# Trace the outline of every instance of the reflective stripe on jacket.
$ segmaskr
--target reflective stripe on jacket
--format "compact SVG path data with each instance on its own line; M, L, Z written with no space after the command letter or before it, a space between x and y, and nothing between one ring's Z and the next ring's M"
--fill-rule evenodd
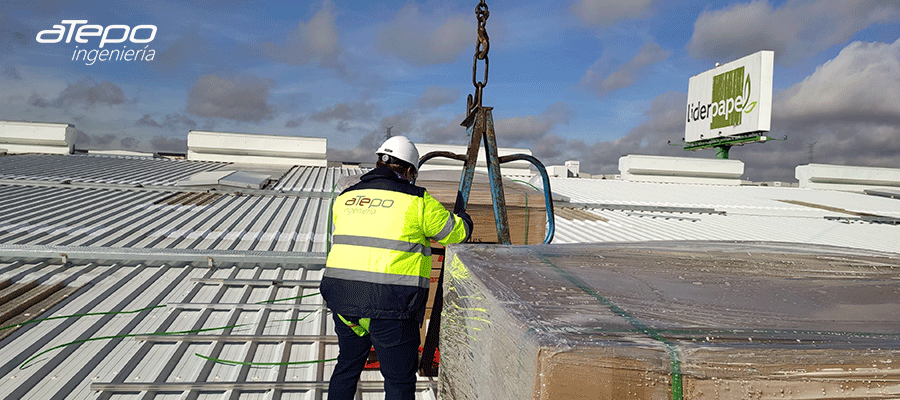
M347 189L336 198L332 209L334 226L331 250L328 255L326 268L320 288L328 307L333 311L346 316L388 319L414 318L421 321L428 292L431 263L430 239L442 244L459 243L467 238L469 229L461 218L449 212L422 188L412 185L387 168L377 168L361 177L361 181Z

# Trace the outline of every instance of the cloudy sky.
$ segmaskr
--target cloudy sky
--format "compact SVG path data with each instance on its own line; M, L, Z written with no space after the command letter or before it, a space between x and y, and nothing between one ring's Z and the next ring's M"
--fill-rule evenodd
M248 2L236 0L175 2L73 1L3 1L0 10L0 119L73 123L78 130L78 148L150 151L185 151L187 132L192 129L320 137L328 138L329 159L366 162L388 128L417 142L467 144L462 126L467 94L473 92L472 69L476 35L475 1L372 1ZM774 100L771 137L788 139L732 148L730 157L745 162L745 179L794 181L794 167L808 162L900 168L900 0L771 0L741 1L599 0L489 0L490 76L484 91L484 105L492 107L500 147L530 148L547 166L578 159L585 173L617 173L618 158L627 153L715 158L715 150L688 152L679 147L684 134L688 77L760 50L775 51ZM38 43L38 35L65 20L84 20L109 29L104 49L117 50L123 59L100 60L85 53L99 49L100 37L84 35L82 41L46 32ZM122 36L127 27L134 41Z

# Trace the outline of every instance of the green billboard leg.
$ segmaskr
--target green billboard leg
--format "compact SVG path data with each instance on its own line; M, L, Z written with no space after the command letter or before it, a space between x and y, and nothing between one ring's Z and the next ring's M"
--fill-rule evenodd
M720 159L728 159L729 157L729 151L731 147L732 146L724 145L722 146L717 146L715 147L717 151L716 157Z

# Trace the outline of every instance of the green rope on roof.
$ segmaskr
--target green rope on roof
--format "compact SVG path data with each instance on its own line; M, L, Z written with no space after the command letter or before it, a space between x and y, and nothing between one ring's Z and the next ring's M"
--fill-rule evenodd
M29 324L52 320L77 317L101 315L120 314L129 314L136 313L162 307L167 307L164 305L158 305L156 306L148 307L135 310L112 312L98 312L78 314L58 316L31 320L11 325L0 327L0 330L3 330L17 327Z
M19 368L20 370L24 370L32 361L41 356L52 351L68 346L94 341L127 338L142 335L173 335L197 333L216 330L221 330L249 325L250 324L239 324L237 325L233 325L220 327L208 328L194 330L171 332L156 332L136 334L131 334L97 337L78 340L55 346L49 349L43 351L25 361Z

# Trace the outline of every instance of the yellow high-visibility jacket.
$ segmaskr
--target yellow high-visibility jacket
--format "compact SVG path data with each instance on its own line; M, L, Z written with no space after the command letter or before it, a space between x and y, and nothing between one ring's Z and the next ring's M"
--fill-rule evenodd
M428 292L431 263L431 239L445 245L465 241L472 231L471 220L464 212L459 216L449 212L422 188L409 183L393 171L384 167L375 169L361 177L360 182L348 188L337 197L332 208L333 222L332 248L328 254L326 268L320 286L321 293L331 311L345 316L386 319L423 319Z

